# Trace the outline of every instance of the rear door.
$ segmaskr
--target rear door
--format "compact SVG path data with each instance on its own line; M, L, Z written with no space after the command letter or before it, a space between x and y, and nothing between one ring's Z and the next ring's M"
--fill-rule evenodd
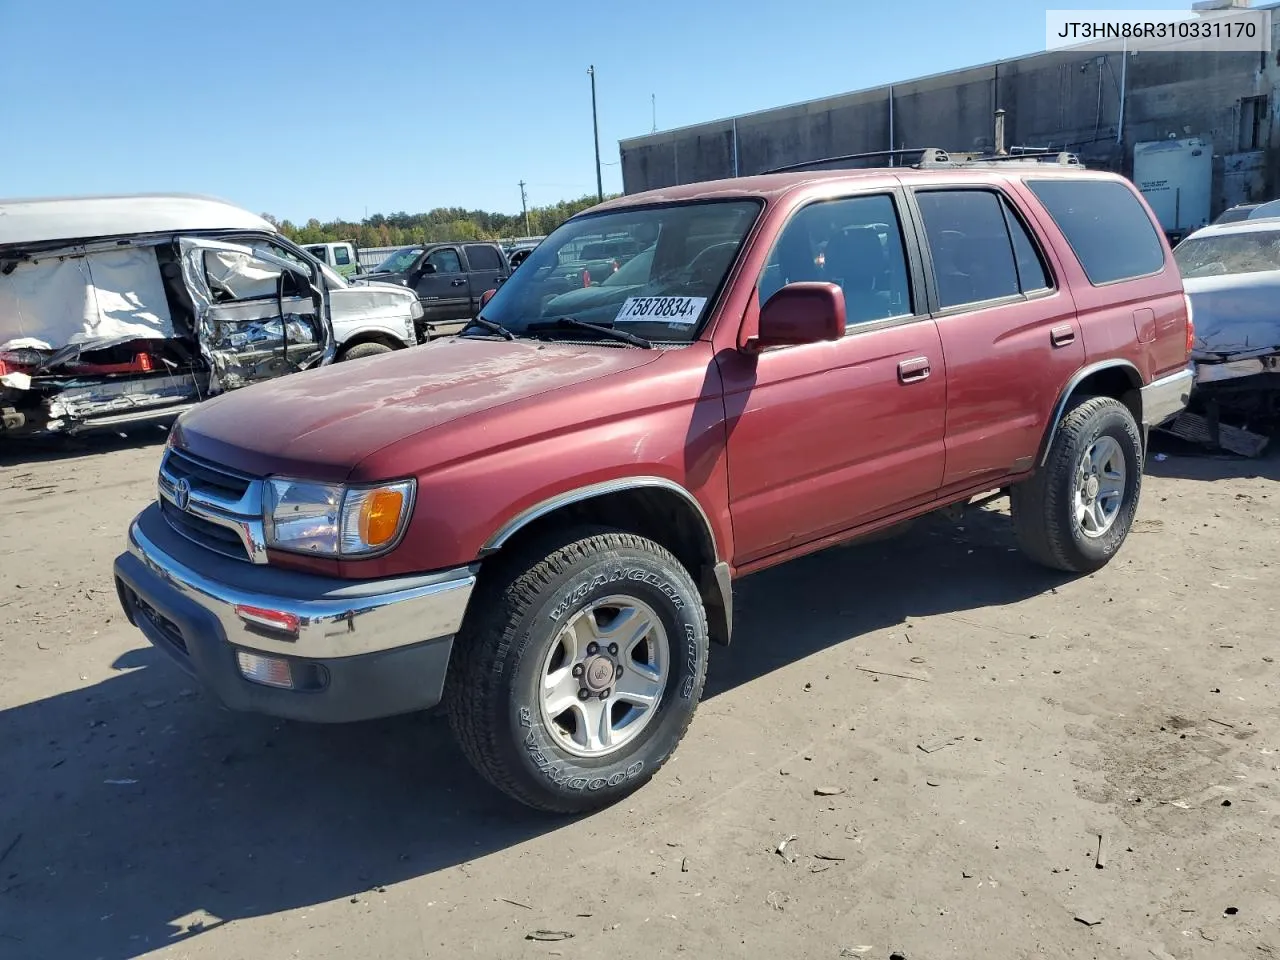
M1051 411L1064 384L1083 363L1084 349L1073 298L1036 237L1025 210L996 184L915 188L913 195L923 232L922 246L930 263L930 299L947 362L946 462L942 489L956 490L1030 469Z
M419 261L414 286L424 307L425 321L429 324L434 322L464 319L470 317L471 301L469 281L459 247L452 246L431 248Z
M727 350L718 358L725 392L730 496L736 546L734 564L747 564L890 515L934 496L943 477L946 386L944 356L935 322L928 315L919 266L901 193L887 190L808 204L795 213L781 232L758 280L755 310L783 285L801 281L830 281L844 290L848 329L843 340L767 350L756 357Z
M272 251L266 238L259 244L247 237L236 243L201 238L181 237L179 243L183 283L192 301L196 333L201 352L211 368L211 391L227 390L331 362L335 349L325 287L314 266Z
M487 290L495 289L505 281L509 272L506 262L498 248L490 244L467 244L463 250L469 269L469 285L471 300L471 316L478 312L480 299Z

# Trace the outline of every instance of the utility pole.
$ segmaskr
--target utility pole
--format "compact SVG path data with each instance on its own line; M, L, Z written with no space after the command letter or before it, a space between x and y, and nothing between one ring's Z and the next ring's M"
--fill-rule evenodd
M651 130L652 133L656 133L656 94L651 94L652 125Z
M591 81L593 131L595 150L598 200L603 203L603 193L599 143L597 109L595 76L594 65L588 67L588 71Z
M527 205L527 200L525 188L526 182L522 180L519 183L521 194L522 209L525 228L525 236L527 237L531 235Z

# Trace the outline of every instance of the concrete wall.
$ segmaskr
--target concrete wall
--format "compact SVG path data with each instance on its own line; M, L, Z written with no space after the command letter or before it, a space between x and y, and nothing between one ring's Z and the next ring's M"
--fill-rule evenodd
M934 146L953 151L990 150L993 145L993 115L997 105L1006 109L1006 144L1070 150L1088 165L1130 174L1133 143L1172 137L1199 136L1215 145L1214 214L1231 202L1271 198L1280 192L1275 148L1280 146L1280 123L1276 123L1280 58L1274 53L1156 53L1083 55L1078 52L1046 53L631 139L620 142L624 190L629 193L675 184L732 177L736 173L749 175L787 164L890 147L890 96L892 91L893 147ZM1256 144L1246 97L1267 96ZM1122 74L1125 87L1123 143L1118 142Z

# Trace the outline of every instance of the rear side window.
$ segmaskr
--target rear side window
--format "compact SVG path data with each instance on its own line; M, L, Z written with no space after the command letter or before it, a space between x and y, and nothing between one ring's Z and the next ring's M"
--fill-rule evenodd
M483 245L469 245L464 248L472 270L478 271L485 270L500 270L504 267L499 254L494 247Z
M1115 180L1056 180L1028 181L1028 186L1040 200L1066 238L1091 283L1100 285L1149 275L1160 271L1164 265L1164 252L1154 225L1135 195L1126 185Z
M1017 266L1001 198L995 193L984 190L920 191L916 196L922 215L932 257L940 307L944 309L1017 295L1020 291Z
M1024 293L1030 293L1052 287L1042 260L1033 240L1019 217L1014 211L1006 199L1003 206L1016 261L1020 289Z

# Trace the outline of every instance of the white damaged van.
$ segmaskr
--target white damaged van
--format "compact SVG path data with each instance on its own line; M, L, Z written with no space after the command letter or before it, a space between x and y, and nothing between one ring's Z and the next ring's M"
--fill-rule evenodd
M390 284L352 284L286 239L267 221L233 205L210 198L181 195L142 195L0 201L0 438L112 428L170 419L199 401L225 391L331 362L413 346L422 308L413 290Z

